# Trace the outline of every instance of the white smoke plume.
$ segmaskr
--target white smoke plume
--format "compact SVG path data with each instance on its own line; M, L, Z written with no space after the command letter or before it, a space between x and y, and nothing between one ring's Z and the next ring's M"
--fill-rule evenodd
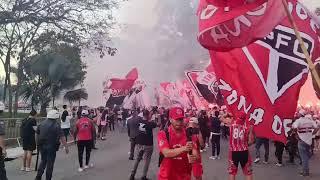
M112 45L119 50L115 56L106 56L101 59L98 54L85 54L85 61L88 65L87 72L87 77L85 81L85 87L88 91L89 97L87 104L91 106L96 106L105 104L102 94L102 85L106 78L115 77L124 77L133 67L137 67L140 74L139 78L145 80L150 93L150 97L153 97L151 92L153 87L164 81L174 81L184 77L184 71L188 69L203 69L208 63L208 57L206 52L198 43L196 38L197 30L197 20L196 13L197 3L193 0L182 1L162 0L132 0L125 3L119 13L120 29L115 30L112 40Z

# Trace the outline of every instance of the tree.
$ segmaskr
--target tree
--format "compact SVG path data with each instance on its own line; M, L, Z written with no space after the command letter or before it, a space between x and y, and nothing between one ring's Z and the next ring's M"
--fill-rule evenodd
M82 83L85 77L86 72L85 71L86 66L82 63L80 54L81 52L79 48L70 46L65 44L61 45L57 46L49 51L43 51L41 55L35 55L25 64L24 69L24 81L23 81L20 93L24 98L30 100L32 106L39 104L41 105L41 113L45 115L45 110L51 100L54 107L55 98L62 92L60 91L71 89L78 85Z
M64 99L69 101L71 105L72 102L78 102L78 106L82 105L81 104L81 100L83 99L86 100L88 99L88 95L85 89L83 88L79 89L75 89L77 90L68 91L64 96Z
M0 4L0 57L5 70L6 79L5 80L5 92L3 100L6 95L7 89L9 94L9 112L12 113L12 102L11 73L12 60L17 62L17 87L15 95L15 112L17 109L17 103L23 76L23 67L27 59L35 55L39 49L36 49L42 34L46 34L53 31L57 36L69 38L62 38L61 41L66 40L70 40L64 42L80 48L88 48L99 52L102 57L107 54L114 55L116 49L104 45L100 39L109 39L109 31L115 23L112 14L112 9L118 8L118 0L29 0L2 0Z

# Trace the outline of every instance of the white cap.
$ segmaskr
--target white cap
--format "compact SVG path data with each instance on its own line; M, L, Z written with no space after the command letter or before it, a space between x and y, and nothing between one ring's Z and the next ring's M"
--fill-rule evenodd
M50 119L59 119L60 115L58 111L56 110L50 110L47 114L47 118Z
M82 110L81 115L89 115L89 111L87 110Z
M194 117L191 117L189 121L189 123L193 123L198 124L199 122L198 123L198 118Z

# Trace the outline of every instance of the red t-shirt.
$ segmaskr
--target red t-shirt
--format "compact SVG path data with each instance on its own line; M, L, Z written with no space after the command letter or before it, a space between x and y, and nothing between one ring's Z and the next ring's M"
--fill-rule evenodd
M82 118L77 121L76 126L78 130L77 139L81 141L84 140L92 140L92 134L93 126L91 121L89 120L91 119L86 118Z
M234 121L234 123L230 125L230 151L247 151L248 149L248 142L249 128L244 124L240 124L236 121Z
M189 162L188 160L187 153L183 153L178 156L174 158L164 158L160 166L158 177L158 180L191 180L191 176L192 166ZM169 135L169 142L171 143L168 143L165 132L161 130L158 134L158 145L160 152L165 148L171 148L169 149L179 148L186 145L187 140L186 135L185 129L183 130L181 134L177 135L177 134L170 125L168 129ZM194 144L195 146L195 141Z

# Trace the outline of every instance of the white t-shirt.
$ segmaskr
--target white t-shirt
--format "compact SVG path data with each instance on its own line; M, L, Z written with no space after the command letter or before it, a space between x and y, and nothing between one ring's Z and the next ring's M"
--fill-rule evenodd
M72 117L73 116L66 116L66 119L64 123L61 119L61 129L67 129L71 127L70 121Z
M315 128L317 128L317 126L316 122L309 118L305 117L301 117L294 122L292 126L293 128L297 129L299 138L304 142L310 145L312 144L312 135Z

